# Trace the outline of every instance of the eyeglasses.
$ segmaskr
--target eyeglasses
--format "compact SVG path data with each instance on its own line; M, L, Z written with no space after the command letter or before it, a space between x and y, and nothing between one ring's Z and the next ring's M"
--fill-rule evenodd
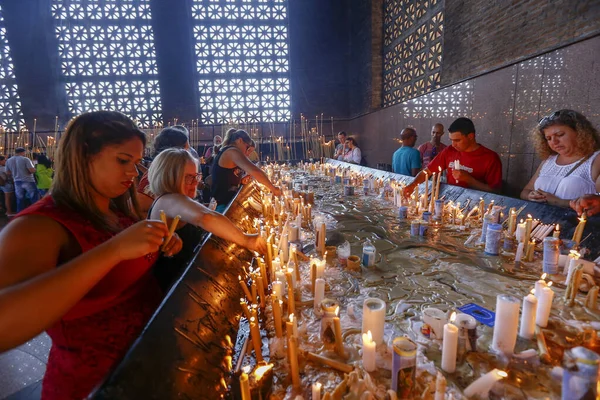
M566 117L571 119L576 122L577 117L576 113L574 111L570 110L558 110L551 113L551 114L544 117L539 120L538 125L542 126L543 125L551 122L557 119L562 116L563 118Z
M202 175L201 173L198 173L193 175L189 174L186 174L184 178L185 184L191 185L196 183L196 184L201 181Z

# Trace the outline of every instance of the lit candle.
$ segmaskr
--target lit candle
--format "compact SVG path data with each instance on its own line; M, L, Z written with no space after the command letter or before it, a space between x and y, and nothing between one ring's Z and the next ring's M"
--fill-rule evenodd
M426 207L428 199L428 191L429 183L428 178L429 180L428 171L426 170L424 171L425 175L425 183L424 181L425 187L424 193L425 201L425 207Z
M513 354L517 338L517 334L519 321L519 315L520 301L515 297L503 294L497 296L495 320L492 343L492 348L496 351L509 356Z
M516 226L517 213L515 208L511 208L509 214L509 223L508 232L509 236L513 236L515 234Z
M259 362L263 360L262 353L262 341L258 324L258 322L253 316L250 320L250 329L251 337L253 345L255 352L256 360Z
M339 307L337 307L335 311L335 315L336 315L333 319L334 332L335 338L335 350L338 355L345 357L345 352L343 344L343 339L340 319L338 315L339 311Z
M521 320L520 326L519 335L520 336L526 339L532 339L535 332L536 319L536 315L538 303L538 299L532 294L528 294L523 300Z
M249 301L252 301L252 296L247 286L247 285L242 279L241 275L238 276L240 286L241 286L246 296Z
M272 298L272 304L274 320L276 335L277 339L282 337L282 306L283 302L275 297L276 298Z
M289 322L286 323L286 327L288 330L288 336L292 335L298 337L298 326L297 319L293 313L289 315ZM290 327L291 329L291 334L289 331Z
M526 261L530 262L534 261L534 260L535 240L531 240L528 245L525 258L526 258Z
M251 395L249 381L247 373L248 369L249 371L249 366L245 367L244 366L244 371L240 376L240 388L242 400L251 400Z
M560 225L558 224L556 224L556 227L553 234L553 237L558 238L560 238Z
M263 280L260 274L255 274L255 276L258 288L258 292L260 299L260 306L263 310L264 309L266 304L266 297L265 293Z
M439 168L438 166L439 172L436 185L435 194L435 200L437 200L439 196L440 186L442 174L442 170L441 165Z
M251 317L250 311L246 302L243 298L240 298L240 304L245 315L248 320L249 321Z
M531 234L533 219L532 221L532 216L528 214L527 218L525 222L525 231L524 235L522 239L525 243L529 243L530 238Z
M479 208L479 215L481 220L482 220L485 212L485 203L484 199L480 197L479 205L478 210Z
M384 327L386 310L386 303L382 300L378 298L366 298L363 303L363 310L362 333L372 332L372 337L374 342L379 345L383 342Z
M520 223L518 224L517 225L515 235L517 241L520 242L524 242L523 237L524 239L525 231L525 222L521 219Z
M572 240L574 241L578 246L580 242L582 237L585 225L586 223L585 214L586 213L582 214L580 218L578 218L579 222L575 230Z
M458 342L458 327L453 324L456 317L456 312L453 312L450 318L450 322L444 325L442 349L442 359L441 366L444 371L452 374L456 368L456 361Z
M363 368L368 372L373 372L376 368L376 343L372 339L371 331L367 331L367 334L362 333L363 345L363 356L362 354Z
M554 293L550 286L552 282L550 282L548 286L542 288L541 293L538 299L537 309L536 314L536 324L543 328L547 326L549 317L551 312L553 297L554 299Z
M507 377L508 376L506 372L496 369L495 369L484 375L475 381L466 388L463 393L467 398L477 396L480 398L488 398L488 394L491 389L495 383Z
M563 271L563 274L567 275L571 269L575 267L576 265L577 260L579 259L580 255L576 250L570 250L568 257L569 262L565 264L565 267Z
M320 400L321 394L321 387L322 387L321 383L317 382L312 384L312 400Z
M536 280L534 291L534 295L539 299L541 295L541 289L547 286L545 279L547 275L546 273L543 273L541 277L537 282Z

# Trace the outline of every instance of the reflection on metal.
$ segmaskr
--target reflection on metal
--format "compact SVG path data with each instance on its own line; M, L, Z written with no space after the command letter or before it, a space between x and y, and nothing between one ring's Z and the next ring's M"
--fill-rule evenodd
M232 355L239 354L243 343L232 343L231 338L236 338L239 324L241 288L236 282L242 268L247 268L253 256L248 250L210 235L205 241L196 257L192 259L182 278L168 294L147 327L120 364L92 397L98 399L219 399L228 392L222 382L229 381L230 368L222 360L231 360ZM243 188L228 209L226 215L235 222L248 215L252 218L257 216L256 211L241 201L254 193L254 184Z
M443 20L443 2L436 0L403 1L399 0L385 0L384 12L384 106L389 106L431 92L439 87L442 56Z

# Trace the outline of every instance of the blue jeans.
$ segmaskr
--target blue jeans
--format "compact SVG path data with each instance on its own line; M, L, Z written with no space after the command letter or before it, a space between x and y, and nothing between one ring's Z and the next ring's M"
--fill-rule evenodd
M21 212L22 210L26 208L25 197L29 200L30 204L32 204L39 200L39 195L36 184L35 182L31 182L15 181L15 193L17 201L17 212Z

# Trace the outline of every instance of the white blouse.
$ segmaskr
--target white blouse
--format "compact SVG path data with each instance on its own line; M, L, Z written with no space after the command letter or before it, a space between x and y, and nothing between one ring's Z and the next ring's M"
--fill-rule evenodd
M580 165L568 177L567 174L580 160L567 165L559 165L556 163L557 155L550 156L547 160L544 161L539 175L534 184L534 188L548 192L560 198L569 200L578 198L587 194L597 193L596 186L591 174L591 168L595 159L600 153L600 151L596 151L593 155Z
M354 147L351 151L349 151L344 155L343 160L347 162L351 162L353 163L360 164L362 156L361 155L361 151L358 147Z

